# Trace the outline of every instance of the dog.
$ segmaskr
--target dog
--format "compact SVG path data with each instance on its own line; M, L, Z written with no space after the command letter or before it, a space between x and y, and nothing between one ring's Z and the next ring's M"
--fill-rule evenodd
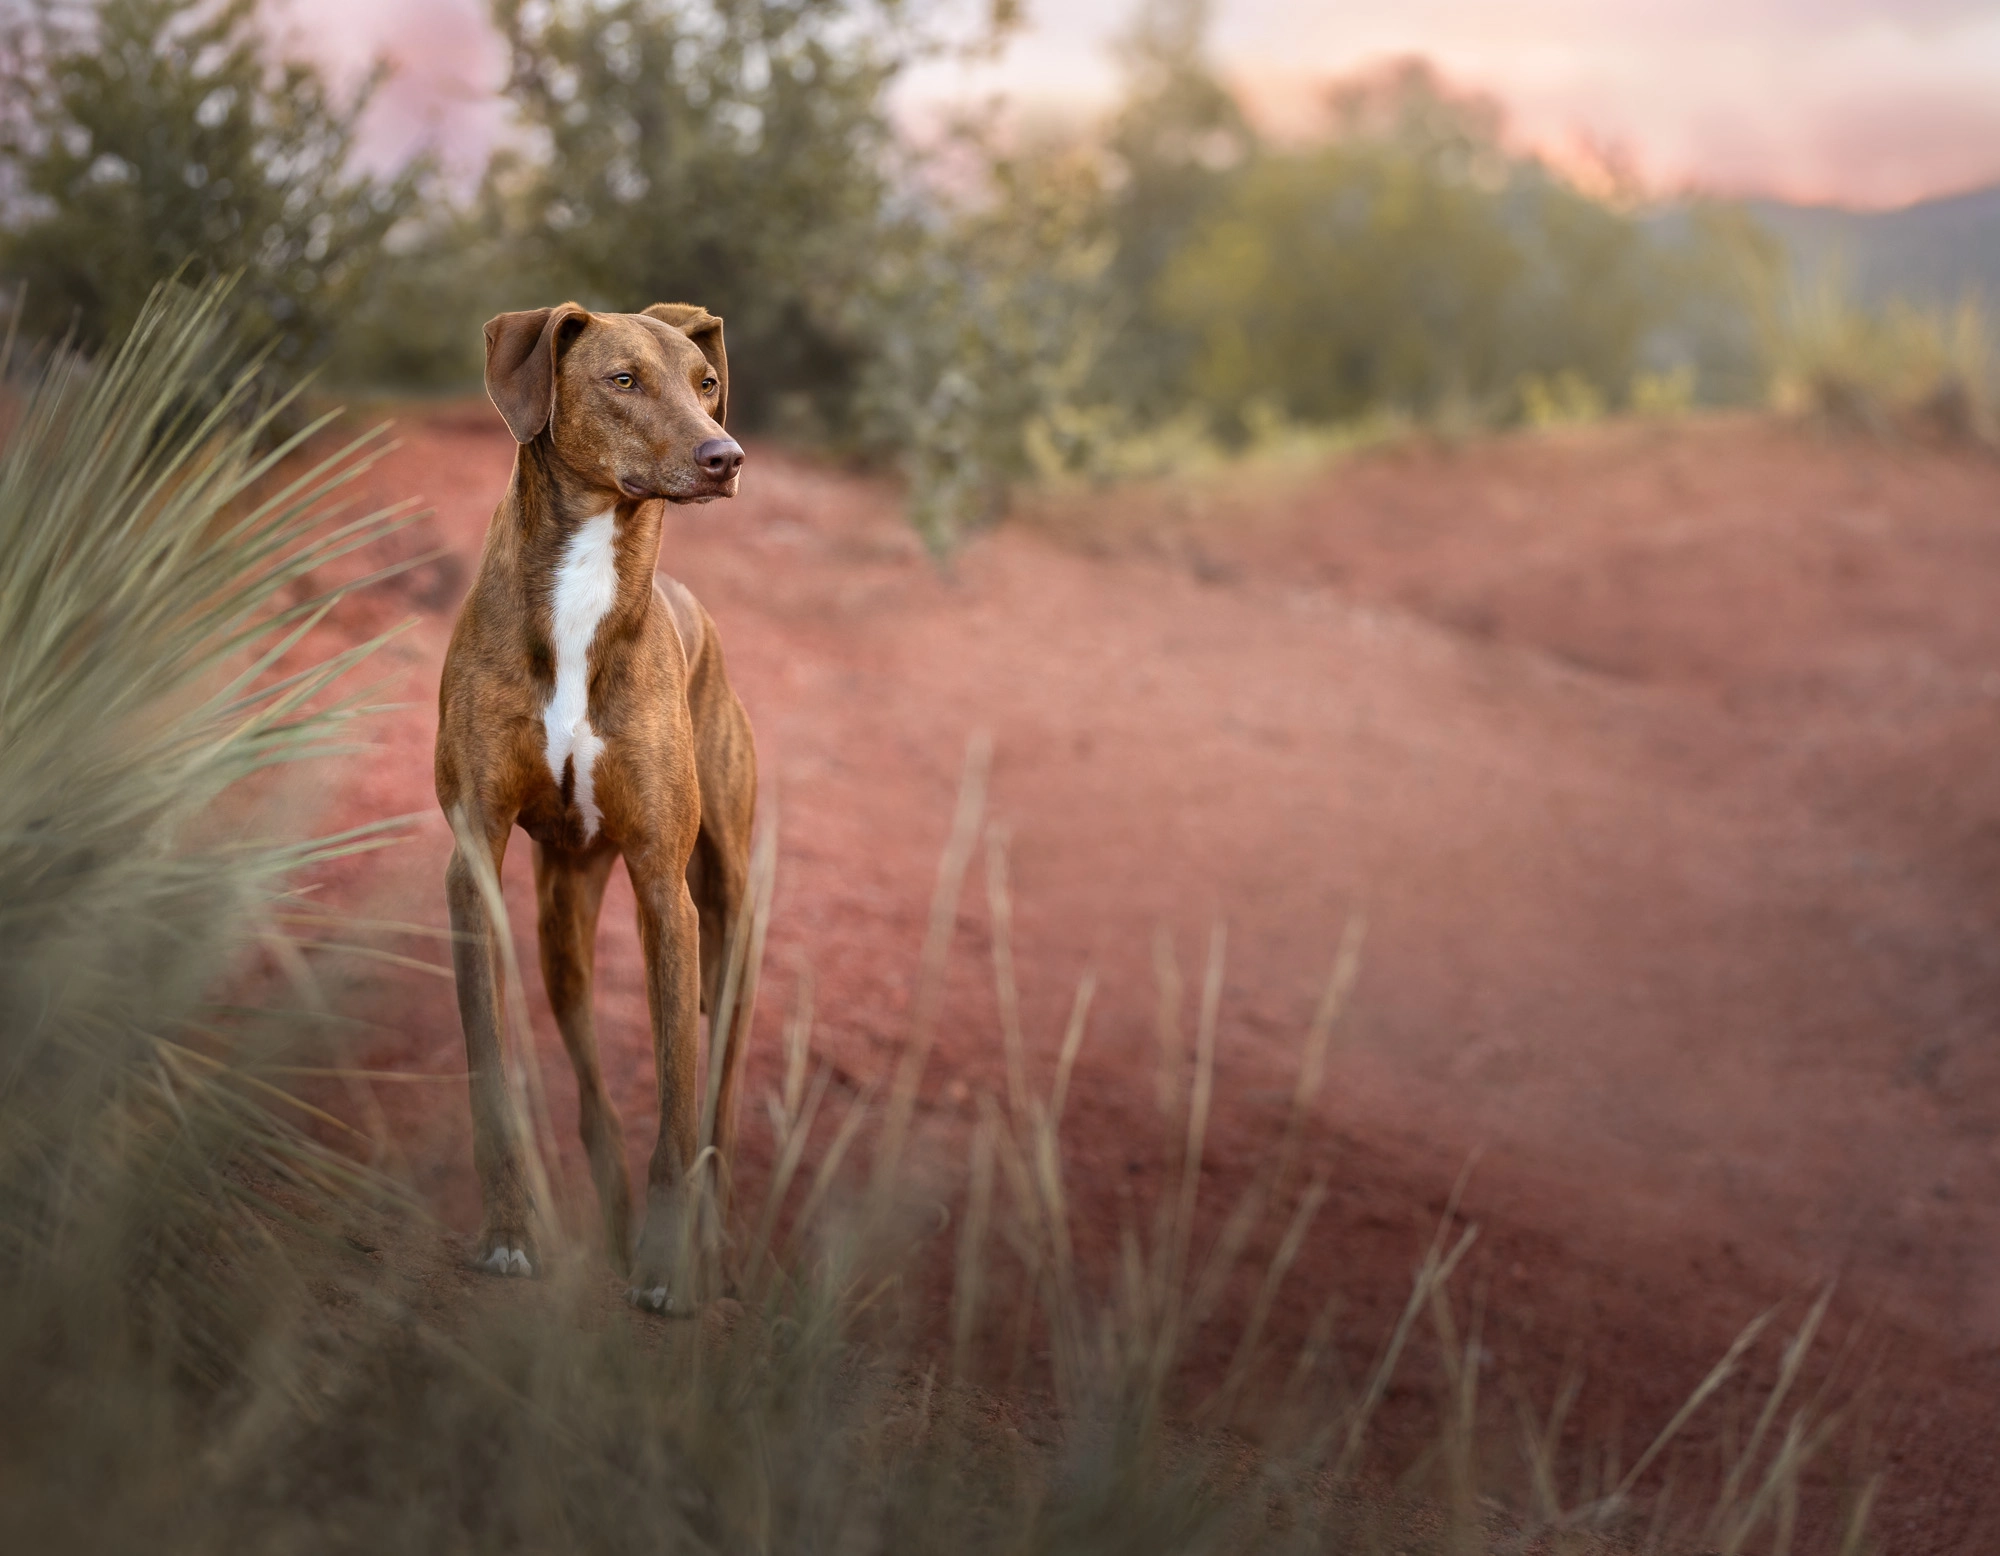
M684 585L656 573L664 506L734 497L745 453L726 432L728 373L722 320L693 304L657 304L638 314L596 313L571 304L499 315L484 326L486 391L518 444L510 484L490 524L479 567L455 625L440 680L435 792L458 838L446 877L483 1214L474 1263L497 1274L532 1275L541 1266L537 1214L502 1062L494 922L486 904L515 826L532 839L541 972L580 1091L580 1122L613 1262L630 1275L632 1300L661 1311L690 1312L710 1296L713 1259L704 1255L697 1162L699 1012L717 1013L728 944L744 909L756 791L756 752L748 718L728 679L715 623ZM646 971L660 1113L636 1251L622 1129L601 1072L591 1006L595 930L610 869L622 857L634 890ZM724 1175L733 1149L735 1096L752 1000L747 969L715 1078L715 1152Z

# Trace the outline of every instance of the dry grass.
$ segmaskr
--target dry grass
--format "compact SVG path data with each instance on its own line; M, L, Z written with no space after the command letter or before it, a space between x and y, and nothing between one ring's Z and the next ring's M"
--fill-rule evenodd
M1993 445L2000 441L2000 359L1996 359L1993 325L1983 301L1970 295L1951 308L1895 300L1872 310L1858 303L1835 271L1809 282L1790 283L1769 303L1765 324L1774 402L1780 410L1809 416L1837 430L1862 430L1878 436L1915 435Z

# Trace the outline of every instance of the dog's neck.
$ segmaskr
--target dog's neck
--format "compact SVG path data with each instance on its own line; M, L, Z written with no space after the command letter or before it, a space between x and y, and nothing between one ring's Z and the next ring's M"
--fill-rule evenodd
M643 616L652 604L652 580L657 564L664 504L658 499L631 500L583 479L556 454L546 434L518 447L514 471L492 541L501 546L525 598L524 620L545 628L558 577L575 561L578 547L604 541L602 521L608 518L617 585L608 615L621 618Z

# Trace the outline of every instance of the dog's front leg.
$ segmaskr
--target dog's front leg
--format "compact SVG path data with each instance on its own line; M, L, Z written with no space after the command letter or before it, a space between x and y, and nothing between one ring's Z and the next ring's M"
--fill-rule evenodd
M483 826L480 818L466 821L447 869L446 885L453 936L453 957L458 999L467 1052L476 1167L482 1190L483 1220L474 1258L480 1267L502 1275L533 1275L539 1259L534 1222L535 1208L528 1188L517 1118L507 1091L499 1029L502 1016L493 922L479 876L488 868L497 883L509 829ZM476 860L466 856L467 847L484 847L485 856Z
M646 1214L633 1265L632 1301L659 1311L687 1315L707 1301L715 1282L716 1255L710 1173L697 1170L699 969L698 918L682 868L666 868L654 860L629 858L646 964L658 1083L660 1131L648 1170Z
M607 849L581 860L535 845L534 858L538 907L538 935L544 984L575 1073L578 1091L580 1131L597 1190L609 1256L620 1273L629 1271L631 1261L631 1193L622 1126L603 1076L592 1008L595 937L603 893L616 855Z

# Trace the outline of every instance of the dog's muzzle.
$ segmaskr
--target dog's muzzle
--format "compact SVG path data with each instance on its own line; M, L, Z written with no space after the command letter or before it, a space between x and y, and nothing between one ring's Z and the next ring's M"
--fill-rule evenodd
M724 437L705 440L693 449L692 472L684 465L676 475L643 483L630 477L619 477L617 484L623 495L632 500L663 499L676 504L702 503L733 495L733 486L746 457L743 448L732 439Z

